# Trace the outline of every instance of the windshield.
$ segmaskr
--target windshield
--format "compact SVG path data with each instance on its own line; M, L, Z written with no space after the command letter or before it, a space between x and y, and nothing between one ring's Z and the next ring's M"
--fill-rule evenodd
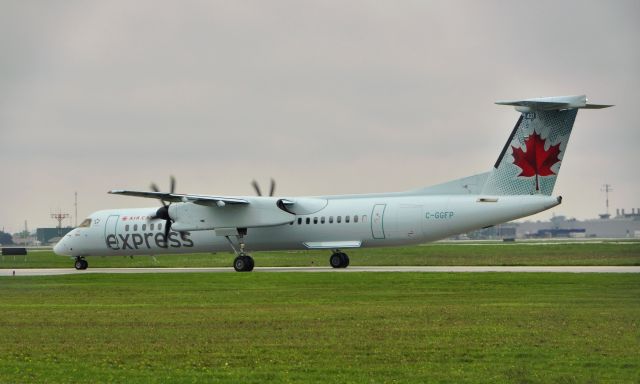
M90 218L86 218L78 227L78 228L89 227L91 224L91 220Z

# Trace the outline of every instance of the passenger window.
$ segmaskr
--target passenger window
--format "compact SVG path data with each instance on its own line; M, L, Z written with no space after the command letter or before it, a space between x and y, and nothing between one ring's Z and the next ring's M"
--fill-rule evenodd
M297 220L299 225L302 224L302 218L298 218L298 220Z
M325 216L321 217L321 222L320 220L321 224L323 224L325 223L325 217L323 217Z
M345 223L349 223L350 221L350 216L346 216L345 219Z
M137 231L138 230L138 226L136 223L133 228L134 231Z
M151 223L150 226L150 230L153 231L154 229L154 223Z
M129 225L127 225L129 224L125 225L125 231L129 231Z
M306 219L306 224L310 224L310 219L308 216Z
M341 223L341 216L337 216L337 223Z
M313 223L316 224L318 223L318 218L316 217L313 218Z
M329 222L330 224L333 223L333 216L330 216L329 218Z
M146 231L146 224L142 224L142 231Z
M367 215L363 215L362 218L362 222L365 223L367 222Z
M161 231L162 229L162 223L158 223L158 228L157 226L158 231Z
M358 221L358 215L354 215L354 223L357 223Z
M81 224L78 226L79 228L88 227L91 225L91 220L92 219L88 218L84 220L83 220Z

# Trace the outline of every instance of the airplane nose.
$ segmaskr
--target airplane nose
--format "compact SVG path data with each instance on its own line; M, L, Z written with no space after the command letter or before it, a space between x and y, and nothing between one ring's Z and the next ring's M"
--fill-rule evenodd
M69 256L68 247L65 246L65 242L63 238L61 240L57 242L53 249L53 250L55 254L60 255Z

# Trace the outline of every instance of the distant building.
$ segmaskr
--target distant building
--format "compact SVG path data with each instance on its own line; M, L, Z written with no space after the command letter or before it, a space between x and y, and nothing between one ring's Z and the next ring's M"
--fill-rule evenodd
M554 237L625 238L640 238L640 209L632 209L631 213L627 213L623 210L618 209L616 216L602 215L598 218L585 220L568 219L564 216L555 216L549 221L526 222L518 223L516 229L518 238Z
M625 210L618 209L614 218L607 214L599 215L598 219L580 220L573 218L568 219L564 216L555 216L549 221L542 221L510 222L478 230L462 235L454 237L454 239L483 239L487 240L537 238L640 238L640 209L631 209L631 213L625 213Z
M15 246L31 246L38 245L37 240L35 235L29 232L26 236L25 233L16 233L12 235L12 240Z
M499 225L493 226L470 232L464 235L459 236L458 239L488 240L494 240L515 239L517 235L516 223L505 223Z
M36 231L36 238L38 242L42 245L47 245L56 243L59 239L65 235L73 229L72 227L68 227L64 228L38 228Z

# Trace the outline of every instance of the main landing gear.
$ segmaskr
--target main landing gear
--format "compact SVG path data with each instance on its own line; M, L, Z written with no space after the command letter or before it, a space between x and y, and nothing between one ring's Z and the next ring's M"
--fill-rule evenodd
M339 250L337 250L331 255L330 260L330 265L334 268L346 268L349 264L349 259L347 255Z
M79 256L75 258L75 261L74 266L76 270L86 270L88 267L88 263L83 256Z
M254 261L252 257L244 251L245 244L244 243L243 238L246 233L246 229L243 231L239 230L239 234L236 236L238 241L239 247L239 251L237 250L229 236L225 236L232 248L236 256L233 263L233 266L236 272L249 272L253 270L254 266Z

